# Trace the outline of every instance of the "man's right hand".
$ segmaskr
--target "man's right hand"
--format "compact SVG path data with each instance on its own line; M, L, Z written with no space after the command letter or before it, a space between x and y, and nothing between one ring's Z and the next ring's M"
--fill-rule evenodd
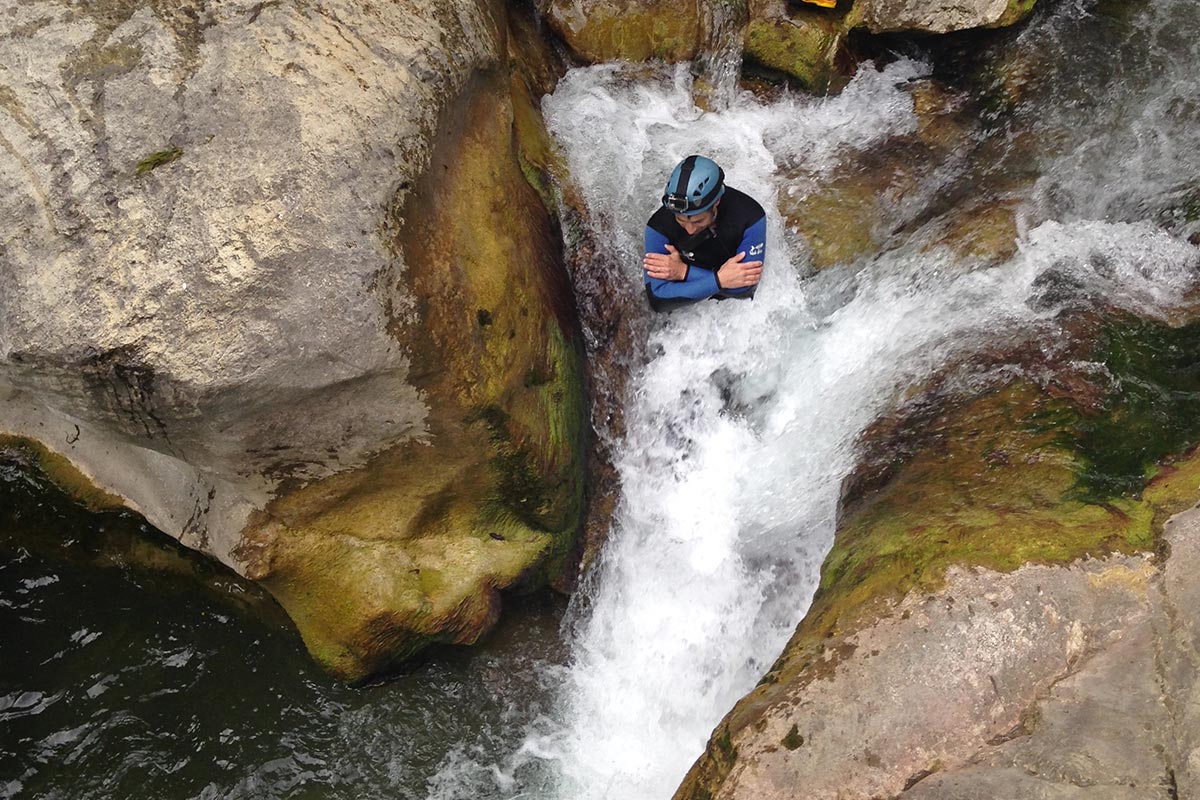
M717 270L717 279L721 289L736 289L756 285L761 278L763 261L757 261L743 262L746 252L741 252L727 261Z
M654 253L647 253L644 258L643 266L651 278L663 280L678 281L685 280L689 268L673 245L665 244L668 254Z

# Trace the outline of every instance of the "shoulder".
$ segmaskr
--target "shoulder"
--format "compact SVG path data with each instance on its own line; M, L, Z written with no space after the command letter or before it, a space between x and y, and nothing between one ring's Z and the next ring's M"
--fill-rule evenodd
M732 187L727 187L721 201L721 213L728 216L732 221L736 221L739 227L745 228L764 218L766 213L763 208L754 198L743 192Z

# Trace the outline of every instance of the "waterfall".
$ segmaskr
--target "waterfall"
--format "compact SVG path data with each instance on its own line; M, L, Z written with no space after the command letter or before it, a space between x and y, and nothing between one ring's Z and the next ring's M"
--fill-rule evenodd
M705 303L654 320L642 367L629 377L623 440L612 443L622 488L605 551L568 615L569 665L545 668L555 696L515 753L487 765L463 756L446 761L433 797L669 798L717 723L771 665L811 601L822 560L833 538L841 483L855 466L857 437L878 417L895 409L904 391L989 345L1034 341L1049 351L1067 334L1055 321L1059 307L1041 295L1047 272L1065 273L1091 293L1138 315L1169 319L1196 291L1200 257L1181 226L1163 225L1162 211L1200 176L1193 76L1197 36L1183 46L1193 57L1134 69L1148 45L1144 27L1164 33L1188 2L1176 0L1145 11L1130 36L1104 29L1091 39L1078 32L1097 24L1086 5L1063 5L1052 19L1024 31L1014 47L1059 60L1097 39L1134 74L1106 82L1102 64L1055 66L1024 88L1028 98L1014 116L1024 129L997 127L979 134L998 161L982 165L951 161L900 201L916 209L937 207L941 197L999 190L989 181L1013 164L1042 176L1019 188L999 183L1020 208L1016 252L1002 263L980 264L914 233L865 258L814 274L805 244L774 212L784 194L817 190L866 153L918 132L911 87L930 73L930 65L902 58L881 69L866 64L841 95L820 99L787 94L769 103L732 88L726 101L702 112L694 103L686 67L648 71L604 64L570 71L543 110L597 226L592 232L633 286L641 283L642 231L674 163L696 151L723 165L729 184L756 197L770 212L764 280L754 302ZM1081 119L1072 91L1084 95L1095 114ZM1138 167L1133 180L1116 181L1130 163ZM1036 152L1018 151L1023 140L1038 142Z
M703 27L706 34L705 47L696 59L693 91L698 104L713 110L727 109L736 95L742 60L743 36L749 17L746 0L704 0L701 4Z

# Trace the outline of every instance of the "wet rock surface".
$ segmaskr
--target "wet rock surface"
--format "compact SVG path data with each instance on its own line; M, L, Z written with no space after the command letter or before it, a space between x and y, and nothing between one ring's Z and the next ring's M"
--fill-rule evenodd
M579 514L578 440L582 401L577 333L555 229L521 171L511 135L506 8L497 2L308 4L235 2L173 5L115 1L99 3L32 2L0 12L0 123L3 220L0 233L0 430L62 456L99 492L117 497L161 530L272 587L323 664L346 677L360 677L432 639L472 641L496 618L499 588L537 583L562 566ZM488 124L488 135L455 130L438 140L438 126L455 115ZM369 502L406 511L389 517L364 511ZM315 612L334 593L336 616Z
M849 28L843 15L806 5L800 6L780 0L756 0L750 4L750 21L744 36L745 57L754 64L779 72L797 80L804 89L818 93L838 90L844 86L853 69L853 59L848 48Z
M593 62L616 60L640 61L655 58L671 61L686 61L696 56L703 44L702 5L708 0L698 0L679 3L672 0L653 0L649 3L638 0L540 0L540 7L550 25L578 57Z
M1176 576L1189 571L1200 530L1200 512L1190 511L1164 529L1166 517L1193 504L1200 489L1200 461L1190 449L1198 417L1178 379L1189 371L1170 354L1194 350L1164 343L1196 335L1196 323L1177 328L1125 318L1103 320L1092 303L1082 312L1068 303L1062 306L1074 346L1061 352L1056 366L1029 352L1047 381L1039 387L1022 381L1003 384L964 406L947 411L943 385L931 386L893 425L882 421L864 434L879 457L849 479L838 533L809 613L774 666L721 724L677 797L792 797L798 784L812 797L981 797L1073 797L1085 787L1109 786L1113 797L1171 797L1187 757L1175 706L1194 689L1187 670L1171 671L1194 657L1189 618L1170 594L1190 591ZM974 368L987 372L987 354L979 354ZM1023 356L994 353L1002 362Z
M1083 561L1068 567L1028 566L1006 575L983 570L952 570L941 592L910 594L878 622L853 635L832 640L810 666L807 678L765 705L743 707L739 730L719 729L715 740L730 762L728 777L716 788L686 784L678 796L791 798L802 785L805 797L1022 798L1169 798L1185 796L1193 784L1194 714L1187 710L1196 685L1189 665L1196 659L1194 591L1182 577L1200 567L1200 511L1190 510L1167 522L1164 538L1170 553L1162 560L1149 554Z
M998 27L1012 24L1019 21L1033 10L1036 0L969 0L965 2L925 2L921 0L856 0L849 17L853 26L864 26L874 33L908 30L932 33L944 33L982 27Z

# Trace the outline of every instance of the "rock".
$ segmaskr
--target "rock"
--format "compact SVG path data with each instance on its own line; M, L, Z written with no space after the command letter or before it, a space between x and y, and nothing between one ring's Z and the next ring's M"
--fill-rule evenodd
M815 93L835 92L844 87L852 73L853 61L847 49L849 31L843 16L815 10L809 6L792 10L783 0L756 0L751 5L751 18L745 33L745 56L763 67L781 72L795 79L806 89Z
M483 0L439 4L335 2L316 7L275 2L161 4L114 0L79 7L44 0L0 14L0 186L0 430L66 460L103 495L116 497L163 531L271 588L320 662L342 677L360 679L431 641L473 641L495 620L503 588L536 585L562 569L581 512L582 383L578 332L555 227L522 174L515 147L504 6Z
M1017 736L1034 722L1026 716L1028 708L1092 654L1118 640L1129 627L1148 624L1148 587L1154 570L1147 556L1133 556L1084 563L1069 569L1030 566L1007 575L982 570L949 572L945 589L933 595L915 591L892 609L886 618L854 634L831 641L817 675L772 697L749 726L731 734L731 770L712 798L811 799L894 797L931 772L947 772L965 764L989 742ZM682 792L676 797L698 797L704 794Z
M1182 574L1193 567L1162 523L1200 495L1200 452L1187 449L1200 438L1200 421L1187 400L1183 374L1198 352L1188 344L1200 331L1196 322L1177 329L1162 324L1112 318L1092 325L1089 350L1063 354L1063 364L1102 362L1106 370L1080 389L1081 376L1065 372L1042 387L1015 381L953 410L915 404L926 430L920 439L902 441L901 466L855 479L813 605L772 669L721 723L676 798L792 798L805 798L936 797L1074 797L1078 786L1112 786L1112 797L1168 797L1189 753L1163 756L1185 734L1165 732L1194 698L1195 614ZM1165 574L1154 554L1171 554ZM1193 536L1200 537L1200 519L1193 517ZM1176 647L1171 660L1155 657Z
M702 4L710 0L543 0L539 0L539 7L550 25L576 55L589 62L620 60L637 61L660 59L672 62L692 60L700 51L704 42Z
M930 2L923 0L855 0L846 22L852 27L864 27L873 33L911 31L939 34L982 27L991 28L1012 25L1027 16L1034 8L1037 0L971 0L961 1L937 0Z
M961 202L981 203L987 189L965 172L956 174L952 166L972 147L971 136L974 129L960 99L930 79L908 84L913 100L916 123L913 129L868 149L842 154L831 172L813 176L801 168L782 165L788 189L780 195L779 210L791 231L802 234L810 249L813 266L818 270L854 261L888 248L894 242L909 238L933 221L930 243L965 249L972 245L959 243L978 236L982 245L993 240L986 230L941 224L939 218L949 212L950 222L958 224Z
M939 772L918 781L900 796L908 800L949 800L977 797L1004 797L1013 800L1036 800L1047 797L1095 797L1168 800L1174 797L1175 774L1164 754L1170 746L1170 718L1156 682L1155 648L1152 617L1148 612L1129 621L1120 637L1092 657L1084 659L1049 691L1049 696L1029 711L1018 728L980 747L967 767ZM1145 610L1150 612L1152 595L1148 595Z

